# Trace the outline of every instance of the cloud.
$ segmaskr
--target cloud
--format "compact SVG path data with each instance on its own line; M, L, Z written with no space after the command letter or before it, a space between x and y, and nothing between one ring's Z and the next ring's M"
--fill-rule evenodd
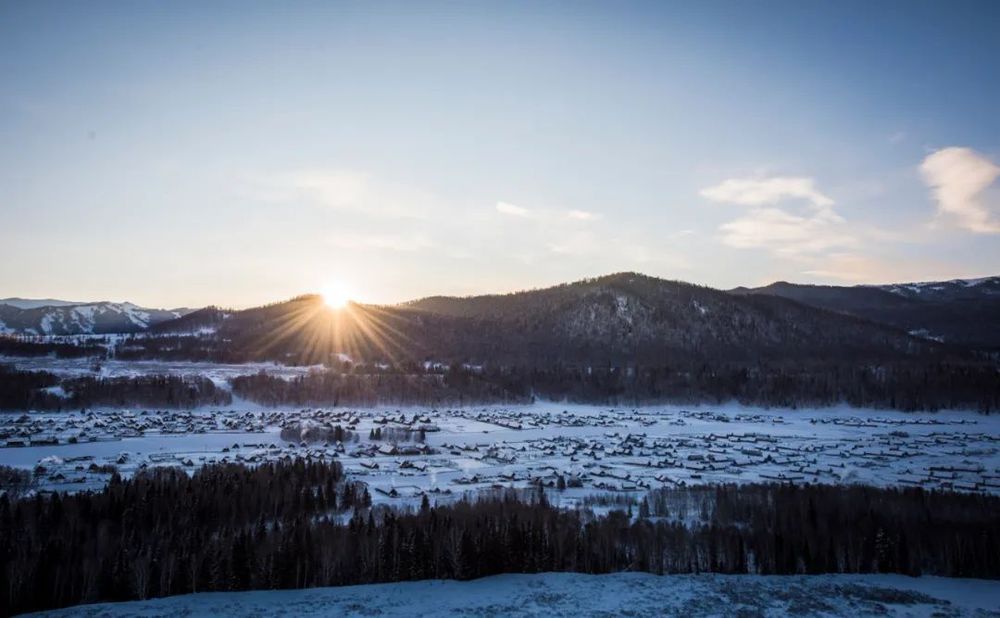
M937 151L926 157L919 168L924 180L931 189L937 203L938 215L950 218L959 227L977 233L1000 233L1000 221L995 214L996 206L985 203L983 193L1000 175L1000 167L982 155L968 148L948 147Z
M531 211L525 208L509 203L501 201L496 202L496 208L497 212L506 215L526 218L531 216Z
M702 196L712 201L753 206L747 213L719 227L721 241L728 246L746 249L756 248L765 249L779 255L793 255L822 252L835 248L853 246L857 241L854 235L847 231L845 220L833 210L834 201L816 188L814 179L806 177L772 177L768 178L733 178L699 192ZM804 206L800 204L797 211L776 207L777 203L791 200L806 201Z
M771 205L790 198L807 200L817 207L831 207L834 201L816 189L813 178L803 177L773 177L760 179L742 179L738 178L728 179L717 185L700 191L700 195L712 201L750 206Z
M591 221L599 219L601 216L595 213L579 210L571 210L566 213L567 218L574 220L585 221Z
M495 206L496 212L513 217L536 219L541 222L555 223L566 220L583 222L601 220L601 214L575 209L564 211L545 209L530 209L507 202L498 201Z
M743 216L719 226L722 242L736 248L763 248L780 255L790 255L819 252L838 247L854 246L857 239L845 230L841 218L827 209L806 216L794 214L778 208L756 208Z

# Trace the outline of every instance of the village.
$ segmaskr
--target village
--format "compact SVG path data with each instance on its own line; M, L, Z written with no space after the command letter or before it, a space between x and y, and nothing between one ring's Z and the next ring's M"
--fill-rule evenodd
M598 494L624 494L634 498L653 488L722 483L782 482L793 483L854 483L1000 494L1000 431L995 417L961 413L919 414L833 410L780 411L725 407L719 409L667 407L611 408L552 404L511 407L360 409L349 408L184 410L93 410L57 413L24 413L0 415L0 463L31 470L38 491L100 488L114 474L129 475L150 466L178 466L192 471L209 462L238 462L252 465L285 458L338 459L351 476L366 483L375 502L407 505L427 495L436 500L450 500L489 489L543 487L568 505Z

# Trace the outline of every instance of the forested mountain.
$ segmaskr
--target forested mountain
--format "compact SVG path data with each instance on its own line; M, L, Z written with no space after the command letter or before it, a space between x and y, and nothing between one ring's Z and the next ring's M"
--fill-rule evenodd
M915 292L867 287L844 288L782 284L734 293L631 273L621 273L538 290L464 298L430 297L395 306L353 305L335 311L313 294L246 310L201 309L99 347L97 355L123 361L148 359L227 362L271 361L295 365L326 365L332 372L302 377L292 385L272 376L257 376L234 385L242 396L262 403L289 405L476 402L521 402L539 398L619 404L667 401L736 401L766 405L823 405L836 403L904 409L972 408L990 412L1000 406L1000 374L995 359L965 346L906 333L907 324L889 325L872 321L878 317L893 324L908 316L929 316L928 307L940 307L942 322L974 342L974 333L991 328L990 295L973 300L963 288L946 295L935 289L936 300L913 299ZM51 343L6 338L8 353L73 355ZM100 384L101 397L120 398L148 390L146 386ZM50 407L33 393L17 392L6 400ZM181 400L173 394L163 405Z
M458 298L435 296L393 306L353 306L334 328L318 296L307 296L244 311L224 311L218 308L162 310L140 308L130 303L98 303L78 304L12 299L0 302L0 333L36 335L143 333L162 335L208 335L221 328L227 346L201 346L201 353L238 359L324 361L328 352L354 353L362 359L394 357L474 362L643 362L650 358L710 358L809 357L821 350L828 354L895 355L927 350L927 344L916 344L897 330L925 339L980 349L1000 349L1000 278L875 286L814 286L780 282L759 288L738 288L729 292L632 273L621 273L547 288L507 294ZM322 344L335 334L348 340L348 349L335 350ZM862 321L824 314L814 308L859 317Z
M191 311L179 317L150 325L148 332L155 335L166 334L195 334L202 333L206 334L215 330L219 324L227 315L224 311L214 306L210 306L200 309Z
M910 299L910 293L870 287L846 288L778 285L735 293L632 273L620 273L539 290L464 298L432 297L392 306L351 304L335 311L314 294L242 311L210 307L152 325L145 330L83 350L82 344L4 337L0 350L13 355L55 354L64 357L84 355L129 360L209 361L231 363L270 361L293 365L324 365L331 371L298 378L293 385L267 374L241 380L234 387L242 397L270 405L525 402L536 398L617 404L653 402L739 401L765 405L824 405L836 403L904 409L972 408L990 412L1000 406L1000 374L994 358L964 346L908 334L905 329L872 321L868 315L882 311L887 322L906 315L907 308L938 302L988 307L992 297L974 300L955 291L947 302ZM59 407L67 402L50 400L26 387L4 397L9 406ZM92 389L94 396L118 400L149 391L146 385L101 384ZM973 331L991 323L988 309L981 318L971 313L953 318ZM153 392L167 406L184 399L171 389Z
M833 286L807 285L778 282L759 288L738 288L731 291L738 295L758 295L777 296L812 306L853 315L899 328L918 336L974 348L993 350L1000 349L1000 276L981 279L899 284L879 286Z
M651 363L685 365L718 362L777 362L848 359L854 362L880 362L885 360L968 357L965 351L911 336L900 330L769 295L736 295L708 288L626 272L540 290L501 295L460 298L434 297L388 307L353 305L339 313L326 308L319 297L305 296L286 302L226 314L218 311L201 315L197 324L187 324L196 314L157 326L157 331L204 329L205 337L137 338L124 343L119 358L169 356L231 361L270 360L307 364L328 362L346 355L355 361L421 361L549 367L565 364L585 366L622 366Z
M142 308L131 303L101 302L75 304L64 301L17 299L0 300L0 334L35 335L69 335L92 334L129 333L141 332L158 323L179 318L190 310L185 309L167 310ZM56 303L47 305L39 304L46 302Z
M995 276L973 279L958 279L946 281L911 283L902 283L874 286L878 288L906 298L943 301L1000 299L1000 277Z

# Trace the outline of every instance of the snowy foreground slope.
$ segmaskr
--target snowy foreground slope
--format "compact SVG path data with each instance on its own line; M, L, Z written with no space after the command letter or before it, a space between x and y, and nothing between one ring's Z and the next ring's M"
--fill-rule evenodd
M436 616L809 616L854 616L877 615L914 616L1000 616L1000 581L883 575L757 576L696 575L658 576L642 573L599 575L548 573L537 575L502 575L465 582L439 580L300 590L194 594L149 601L81 606L37 615L109 617L202 616L381 616L385 617Z

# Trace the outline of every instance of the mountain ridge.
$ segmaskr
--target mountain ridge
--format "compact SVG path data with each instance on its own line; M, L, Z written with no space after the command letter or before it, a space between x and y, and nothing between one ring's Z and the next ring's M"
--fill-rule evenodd
M504 293L461 296L432 295L392 305L355 304L357 311L378 316L409 332L414 328L411 320L439 333L435 336L451 342L463 335L480 342L493 336L525 341L534 337L536 346L556 339L607 348L647 345L657 337L680 343L680 349L688 349L692 340L733 347L747 339L738 329L751 325L759 327L770 319L763 316L780 312L801 314L803 310L759 298L779 298L797 305L859 319L920 338L976 349L1000 348L1000 277L876 285L841 286L800 284L778 281L763 287L725 290L633 272L619 272L551 286ZM36 335L109 334L208 334L220 328L229 317L237 317L233 325L248 325L248 316L262 316L252 328L260 336L269 319L279 319L285 307L306 305L321 306L321 297L307 294L286 301L240 310L223 310L215 306L198 309L159 310L142 308L130 303L81 303L20 309L0 301L0 333ZM830 320L809 314L801 325L786 324L783 336L773 332L765 338L803 338L800 331L810 322ZM711 337L687 335L682 330L713 322ZM414 347L431 351L434 346L424 342ZM410 332L408 338L421 340L420 332ZM502 348L505 344L493 343L482 347ZM42 300L19 299L30 304ZM468 320L479 323L470 329Z
M0 334L46 336L50 335L61 336L96 334L123 334L143 332L155 324L179 318L192 310L184 308L169 310L145 308L129 302L114 302L102 301L87 303L73 303L69 301L22 299L2 299L0 303ZM63 304L37 304L52 301ZM14 300L17 304L5 302Z
M933 341L913 337L898 329L840 312L810 306L773 295L739 295L706 287L631 273L618 273L538 290L464 298L431 297L389 306L355 304L340 312L326 308L319 296L306 295L284 302L238 311L204 310L152 327L157 337L130 341L128 353L138 358L190 354L200 358L230 361L268 360L301 364L325 363L340 353L360 361L430 360L448 363L495 363L517 365L667 363L687 364L720 360L741 362L807 360L824 356L873 360L935 354L965 354ZM201 337L170 337L200 333Z
M801 284L778 282L756 288L734 288L730 293L741 295L767 295L787 298L803 304L859 317L905 330L913 335L977 349L1000 350L1000 276L983 278L877 285L839 286Z

